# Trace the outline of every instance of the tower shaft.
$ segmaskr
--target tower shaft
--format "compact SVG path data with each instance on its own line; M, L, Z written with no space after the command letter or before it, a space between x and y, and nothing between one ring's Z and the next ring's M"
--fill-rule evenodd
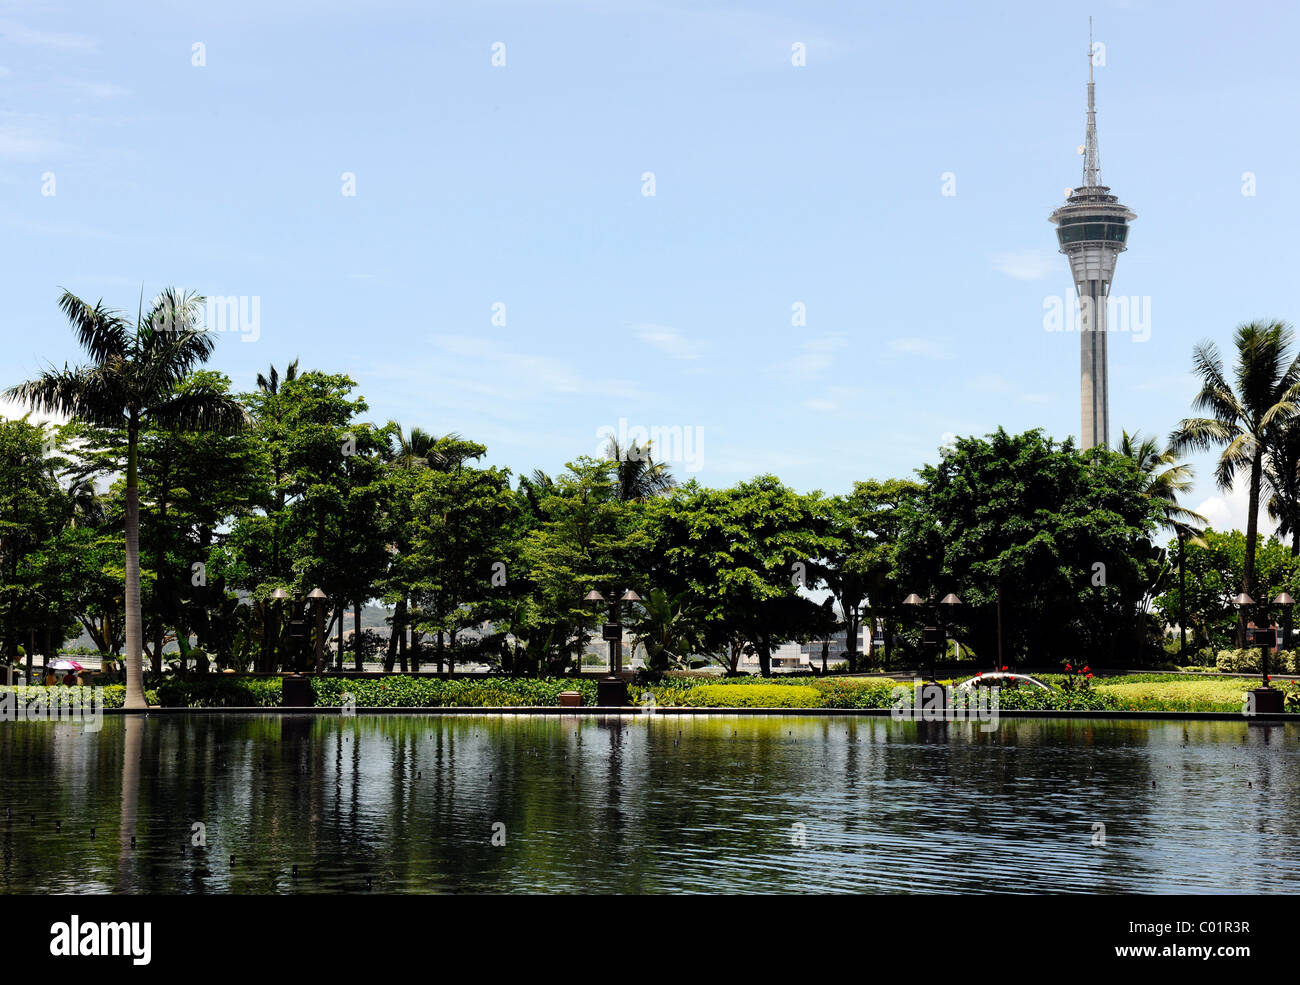
M1108 366L1106 313L1108 292L1100 280L1089 280L1078 284L1081 312L1080 326L1081 336L1081 448L1086 449L1098 446L1108 447Z

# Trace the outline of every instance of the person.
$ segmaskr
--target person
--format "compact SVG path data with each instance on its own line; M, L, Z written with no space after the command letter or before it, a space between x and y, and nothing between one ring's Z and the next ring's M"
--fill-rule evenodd
M44 678L44 686L56 686L58 682L57 676L53 670L47 669Z
M76 686L78 682L76 674L74 671L70 670L65 676L62 683L66 686Z

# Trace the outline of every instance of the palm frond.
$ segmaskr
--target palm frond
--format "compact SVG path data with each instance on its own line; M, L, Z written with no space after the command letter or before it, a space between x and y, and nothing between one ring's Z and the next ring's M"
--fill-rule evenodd
M125 358L131 346L131 334L128 324L120 312L104 307L102 300L92 306L65 289L57 304L72 325L80 344L97 364L113 358Z

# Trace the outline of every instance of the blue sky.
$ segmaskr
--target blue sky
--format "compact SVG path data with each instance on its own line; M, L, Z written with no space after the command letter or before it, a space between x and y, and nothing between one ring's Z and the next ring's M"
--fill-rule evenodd
M1096 70L1102 177L1138 215L1112 293L1149 299L1149 339L1111 335L1111 426L1164 434L1189 410L1191 345L1254 317L1300 318L1296 284L1300 85L1294 50L1300 15L1292 5L1017 4L683 3L602 0L552 3L248 2L98 5L0 2L0 194L4 195L0 378L6 385L80 355L54 304L60 287L133 310L138 296L169 285L259 300L257 341L226 333L213 363L244 389L271 363L350 373L375 417L483 440L495 465L553 470L596 447L600 427L692 427L701 481L722 485L769 470L800 489L847 490L854 479L910 475L950 435L1040 427L1058 437L1079 433L1078 334L1044 331L1044 301L1071 288L1047 216L1080 177L1089 12L1106 59ZM1245 517L1240 495L1217 496L1204 456L1193 504L1221 523Z

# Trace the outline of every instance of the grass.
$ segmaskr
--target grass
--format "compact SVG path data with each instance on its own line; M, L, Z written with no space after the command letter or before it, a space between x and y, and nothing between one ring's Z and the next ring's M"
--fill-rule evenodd
M1243 705L1245 691L1258 685L1258 681L1238 678L1232 679L1181 679L1172 677L1164 680L1131 680L1119 679L1114 683L1109 681L1095 686L1097 692L1113 695L1125 710L1241 712ZM1154 677L1158 675L1140 675Z

